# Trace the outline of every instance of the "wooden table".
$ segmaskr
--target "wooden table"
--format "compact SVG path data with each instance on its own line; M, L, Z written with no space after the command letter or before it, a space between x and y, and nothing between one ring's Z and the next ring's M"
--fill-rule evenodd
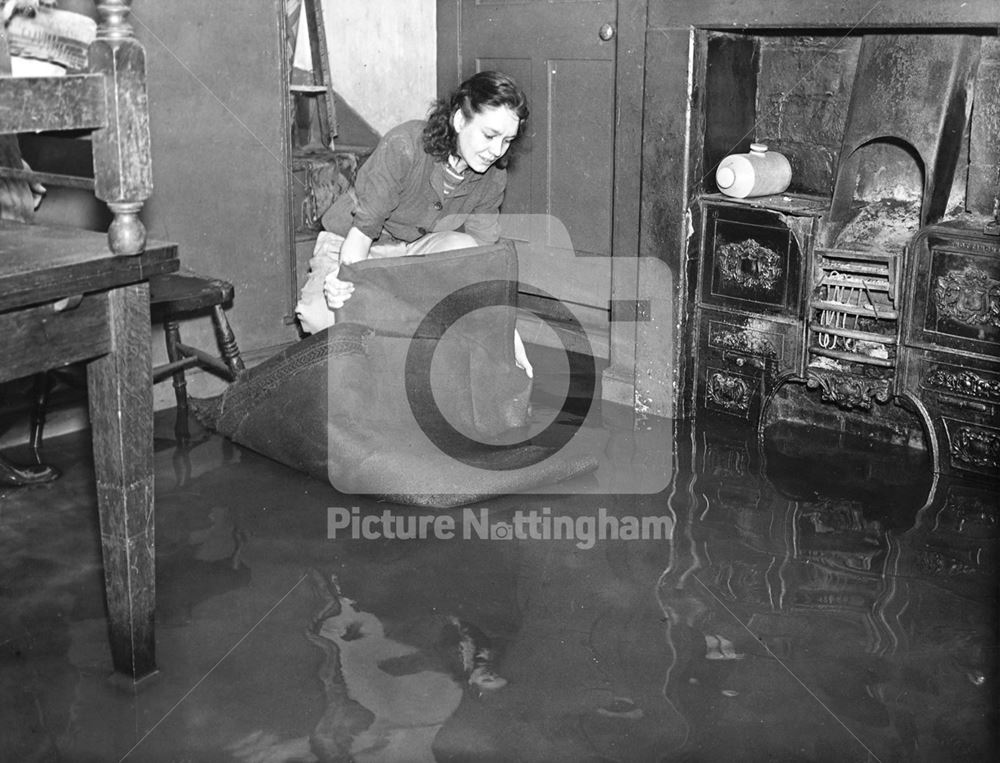
M134 682L156 672L154 628L155 584L152 385L148 277L177 270L178 265L176 245L149 241L143 254L121 257L110 253L106 234L73 229L2 222L0 226L0 383L77 361L87 361L88 389L112 659L115 673Z

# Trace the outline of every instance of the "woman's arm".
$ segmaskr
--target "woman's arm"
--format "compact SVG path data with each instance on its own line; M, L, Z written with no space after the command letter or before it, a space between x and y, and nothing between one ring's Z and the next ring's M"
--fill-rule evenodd
M362 261L368 258L373 239L356 227L352 227L348 233L341 247L340 254L340 263L345 264L350 264Z
M374 151L359 169L354 186L354 208L349 225L372 240L376 240L382 235L385 223L390 216L403 202L406 189L413 186L409 179L422 152L419 140L419 128L422 123L407 122L392 129L382 138ZM348 235L354 232L348 228ZM360 253L360 247L354 253Z

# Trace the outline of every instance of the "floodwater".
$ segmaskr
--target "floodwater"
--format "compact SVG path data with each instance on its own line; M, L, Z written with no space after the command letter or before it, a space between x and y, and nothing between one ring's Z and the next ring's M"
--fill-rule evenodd
M12 761L595 761L966 761L995 759L997 750L997 513L995 486L934 477L922 452L855 443L834 434L786 426L772 427L763 441L730 425L648 419L604 413L600 471L558 493L506 496L438 514L353 497L207 433L178 445L168 411L156 419L157 677L134 693L111 684L90 451L85 435L69 435L48 443L47 456L64 474L51 485L0 492L0 759ZM403 518L424 515L422 538L387 537L414 528Z

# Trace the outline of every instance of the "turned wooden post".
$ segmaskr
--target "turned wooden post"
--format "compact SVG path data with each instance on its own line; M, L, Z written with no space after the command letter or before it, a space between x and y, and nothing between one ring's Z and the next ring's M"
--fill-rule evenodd
M107 125L95 131L92 138L96 196L107 204L114 215L108 234L110 248L115 254L124 255L138 254L145 249L146 231L138 216L143 204L152 191L148 105L145 77L145 53L127 20L132 0L98 0L97 7L99 18L97 36L89 49L89 71L104 74L106 82Z

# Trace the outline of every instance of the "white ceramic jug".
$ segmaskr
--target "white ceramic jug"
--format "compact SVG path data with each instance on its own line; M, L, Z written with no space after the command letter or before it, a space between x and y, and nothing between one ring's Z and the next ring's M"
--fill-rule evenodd
M762 196L781 193L788 188L791 178L791 169L787 158L780 153L769 151L765 144L751 143L749 154L735 154L725 157L720 163L716 171L716 183L722 193L735 198Z

